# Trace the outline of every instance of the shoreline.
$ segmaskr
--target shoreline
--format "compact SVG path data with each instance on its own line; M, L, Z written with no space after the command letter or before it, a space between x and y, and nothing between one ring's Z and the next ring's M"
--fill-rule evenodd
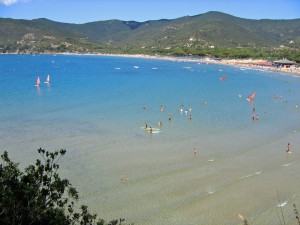
M44 53L40 54L19 54L22 55L64 55L87 56L100 56L123 57L134 58L151 59L164 60L182 62L191 62L198 63L215 64L232 66L245 67L251 69L260 69L274 71L292 75L300 76L300 67L292 66L288 68L284 67L266 66L267 60L259 59L222 59L218 60L206 57L207 58L196 58L169 56L164 56L156 55L156 56L140 54L119 54L97 53ZM18 55L18 53L2 53L1 55Z
M245 67L252 69L259 69L275 71L287 74L293 75L300 76L300 67L293 67L289 68L281 67L269 66L265 66L262 64L268 62L265 60L259 59L261 60L255 59L223 59L217 60L210 58L190 58L186 57L166 56L162 56L156 55L156 56L140 54L112 54L92 53L82 54L64 53L60 53L58 54L67 55L82 55L101 56L124 57L134 58L153 59L173 61L182 62L207 63L205 64L216 64L232 66Z

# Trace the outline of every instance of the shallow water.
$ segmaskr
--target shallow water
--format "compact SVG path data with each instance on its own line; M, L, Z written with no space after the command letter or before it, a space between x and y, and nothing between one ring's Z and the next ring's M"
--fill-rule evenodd
M122 217L137 224L242 224L236 214L241 214L247 218L251 224L280 224L278 216L281 204L288 224L294 224L293 203L300 206L299 148L300 150L300 108L296 108L300 95L300 78L268 71L242 69L237 67L157 60L115 57L44 55L0 55L0 146L2 151L7 150L13 159L19 162L23 166L33 162L38 156L36 150L40 147L50 150L67 149L67 154L61 161L62 174L70 179L81 195L82 203L86 204L101 217L108 220ZM145 122L150 126L158 127L158 121L162 122L161 133L151 134L141 129ZM245 98L256 90L255 101L251 104ZM34 85L37 75L41 77L42 83L39 89ZM252 121L253 107L259 115L259 121ZM289 141L292 147L292 154L286 154L285 150ZM51 85L43 84L48 73L51 77ZM219 78L224 75L228 78L222 82ZM171 121L167 121L170 113L173 117ZM195 147L198 155L192 154ZM160 106L165 110L160 113Z

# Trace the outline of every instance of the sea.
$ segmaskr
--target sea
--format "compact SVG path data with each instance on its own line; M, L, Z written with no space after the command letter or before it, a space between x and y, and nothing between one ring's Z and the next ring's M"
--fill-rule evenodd
M86 204L91 212L108 221L120 218L137 225L188 225L211 224L231 225L243 224L239 213L252 225L297 224L293 204L300 209L300 76L262 69L254 69L192 61L168 60L113 56L73 55L0 55L0 154L8 150L9 157L22 168L34 163L39 156L37 149L41 148L51 151L66 149L68 153L59 160L61 177L69 179L80 195L79 204ZM256 96L252 102L246 100L254 91ZM43 83L49 73L51 80L49 84ZM35 86L38 75L41 81L39 87ZM291 154L286 152L289 142ZM146 126L154 132L142 128Z

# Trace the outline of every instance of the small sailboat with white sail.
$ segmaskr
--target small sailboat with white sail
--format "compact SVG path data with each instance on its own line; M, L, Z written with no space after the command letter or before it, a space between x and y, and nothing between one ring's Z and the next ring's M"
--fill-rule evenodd
M38 75L38 78L37 78L35 86L39 87L40 83L40 77Z
M48 73L48 75L45 82L46 84L50 84L50 75Z

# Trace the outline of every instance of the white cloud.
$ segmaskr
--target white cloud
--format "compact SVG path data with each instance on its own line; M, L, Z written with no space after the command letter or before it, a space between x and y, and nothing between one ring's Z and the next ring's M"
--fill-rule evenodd
M2 4L7 6L20 2L28 2L31 0L0 0L0 4Z
M0 4L3 4L8 6L13 4L17 2L17 0L0 0Z

